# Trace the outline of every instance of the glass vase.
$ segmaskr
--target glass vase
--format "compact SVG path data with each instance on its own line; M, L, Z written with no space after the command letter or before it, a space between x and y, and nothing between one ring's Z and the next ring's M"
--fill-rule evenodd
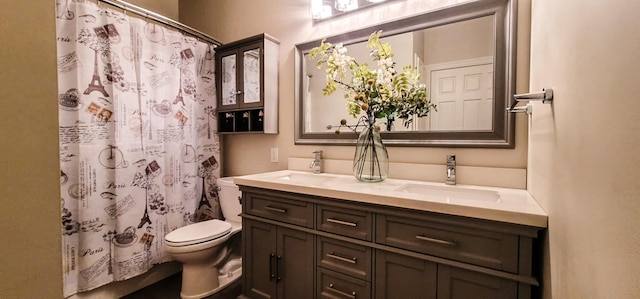
M375 129L373 125L368 125L359 135L357 140L353 164L353 171L354 175L359 181L366 182L379 182L387 179L389 165L388 154L387 150L382 141L379 131Z

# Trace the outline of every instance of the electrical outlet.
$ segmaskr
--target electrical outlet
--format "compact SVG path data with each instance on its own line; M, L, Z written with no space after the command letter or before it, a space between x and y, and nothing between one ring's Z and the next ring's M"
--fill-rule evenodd
M278 148L276 147L274 147L270 149L270 161L274 163L277 163L279 160L278 152Z

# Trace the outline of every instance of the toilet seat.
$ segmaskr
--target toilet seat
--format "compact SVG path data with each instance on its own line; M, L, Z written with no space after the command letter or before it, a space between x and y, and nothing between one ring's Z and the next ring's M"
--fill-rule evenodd
M165 236L165 241L166 245L175 247L188 246L200 243L207 242L224 237L230 233L232 229L232 225L230 223L216 219L192 224L176 229Z

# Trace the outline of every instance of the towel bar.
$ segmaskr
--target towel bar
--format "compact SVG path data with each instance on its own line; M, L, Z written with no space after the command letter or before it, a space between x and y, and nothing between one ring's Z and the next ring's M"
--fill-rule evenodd
M530 107L527 103L527 107L515 107L519 102L526 101L542 101L542 103L551 103L553 100L553 88L544 88L542 92L538 92L522 94L518 94L513 96L514 101L512 103L510 107L506 109L509 112L524 112L531 113Z

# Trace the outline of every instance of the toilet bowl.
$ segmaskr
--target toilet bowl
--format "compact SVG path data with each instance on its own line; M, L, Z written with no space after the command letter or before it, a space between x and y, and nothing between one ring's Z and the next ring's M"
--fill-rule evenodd
M185 299L202 298L221 291L228 285L238 280L241 275L241 263L240 244L241 220L240 192L231 177L217 179L217 184L220 188L219 195L221 209L224 217L224 221L216 219L195 223L176 229L165 236L165 248L177 261L182 263L183 267L181 297Z

